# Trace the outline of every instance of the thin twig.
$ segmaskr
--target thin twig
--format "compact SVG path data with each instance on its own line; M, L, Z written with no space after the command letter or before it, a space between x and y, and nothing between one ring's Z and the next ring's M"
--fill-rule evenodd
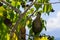
M30 16L30 17L34 15L33 14L38 10L35 10Z
M28 16L26 20L28 20L30 18L32 18L30 17L34 15L33 14L38 10L35 10L29 17Z
M56 2L46 3L40 3L36 2L35 4L37 4L38 6L38 4L42 5L46 4L44 5L51 4L56 4L60 3L60 2Z
M55 4L60 3L60 2L53 2L51 3L49 4Z

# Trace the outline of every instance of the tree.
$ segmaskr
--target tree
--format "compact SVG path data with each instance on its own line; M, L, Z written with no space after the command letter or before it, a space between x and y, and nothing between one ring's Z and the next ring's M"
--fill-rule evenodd
M26 30L25 27L27 26L29 28L30 31L29 31L29 37L28 40L30 40L30 36L34 36L33 39L36 40L34 38L36 38L39 37L40 32L43 30L44 27L46 31L46 27L45 27L45 20L42 19L41 17L39 19L37 15L40 15L44 13L49 15L50 12L54 12L53 8L52 7L51 3L49 2L49 0L29 0L29 1L28 0L0 0L0 40L26 40L26 37L25 36L28 34L25 34L26 33ZM38 27L34 25L38 25L40 23L41 26L40 26L41 28L39 29L37 28L37 30L40 30L40 31L37 32L37 31L35 32L35 30L36 28L35 27ZM37 19L36 22L31 18L31 16L37 16L36 19ZM37 22L37 20L39 21L38 24L35 24ZM23 9L22 11L21 9ZM37 33L37 34L34 34ZM32 25L32 24L34 24ZM37 18L38 18L38 19ZM34 26L34 27L33 26ZM41 30L40 30L41 29ZM39 39L40 40L40 39Z

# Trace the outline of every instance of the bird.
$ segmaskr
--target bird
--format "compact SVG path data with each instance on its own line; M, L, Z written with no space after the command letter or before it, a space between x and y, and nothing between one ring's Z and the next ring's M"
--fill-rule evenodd
M32 22L32 31L34 32L35 36L36 34L41 32L42 30L42 24L41 17L41 13L39 12L38 11L36 19Z

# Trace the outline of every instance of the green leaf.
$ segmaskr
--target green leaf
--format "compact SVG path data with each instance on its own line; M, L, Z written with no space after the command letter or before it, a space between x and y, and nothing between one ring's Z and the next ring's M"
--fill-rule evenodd
M33 35L32 27L29 32L29 35Z
M2 5L0 8L0 13L3 13L3 11L6 11Z
M16 2L12 0L11 5L15 7L16 6Z
M30 11L32 14L34 10L34 8L31 8Z
M5 0L8 2L9 2L9 0Z
M43 4L45 0L42 0L42 2Z
M7 5L3 5L3 6L6 10L7 6Z
M44 3L45 0L38 0L38 3Z
M36 4L34 5L37 11L41 6L42 9L42 5L40 4L38 5Z
M48 12L51 12L52 6L50 3L48 6Z
M13 19L14 18L14 14L13 11L9 13L10 15L10 19Z
M7 17L7 11L3 11L3 15L6 19Z
M43 8L43 12L47 12L48 7L49 6L45 4Z
M0 23L1 25L3 21L3 17L0 17Z
M52 6L53 5L49 4L47 10L47 12L48 16L50 11L51 13Z
M49 16L49 12L51 12L52 6L51 4L45 4L43 8L43 12L47 13Z
M46 21L42 19L42 29L45 28L43 29L47 30L45 24Z
M50 1L48 0L44 0L44 3L48 3Z
M12 2L9 0L5 0L10 3Z
M17 1L16 5L19 10L21 3L21 2Z
M31 29L32 25L31 20L30 23L27 25L29 29L30 27Z
M27 21L27 24L25 24L29 27L27 28L30 28L32 27L32 19L30 17Z

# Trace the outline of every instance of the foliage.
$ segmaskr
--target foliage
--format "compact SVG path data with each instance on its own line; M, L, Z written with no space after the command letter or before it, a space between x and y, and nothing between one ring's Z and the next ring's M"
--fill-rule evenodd
M15 25L16 22L19 19L19 16L22 16L18 14L22 14L24 10L25 11L25 9L26 9L31 6L29 5L34 2L34 0L30 0L28 1L28 0L3 0L12 5L6 5L2 0L0 0L0 40L10 40L10 31L13 27ZM40 12L42 15L44 13L48 14L49 15L50 12L54 12L53 8L53 9L51 4L49 4L49 0L36 0L37 1L37 3L33 4L33 6L27 12L25 12L26 14L22 17L22 19L20 19L21 20L16 29L16 33L13 34L12 40L19 40L19 35L18 34L20 33L20 29L21 29L21 27L24 27L27 26L29 28L30 31L29 31L29 35L34 35L33 31L31 30L32 29L32 22L33 22L33 20L32 17L30 17L31 15L33 16L36 16L37 15L37 12ZM44 20L41 18L42 21L42 27L46 29L46 27L45 27L45 20ZM40 39L39 37L36 37L38 40L42 40L43 39L43 40L45 40L45 39L48 40L47 37L42 37L42 39ZM16 10L14 10L14 8L16 8L21 11L21 13L17 13ZM5 21L8 22L5 25L4 20L6 20L9 19L10 20L10 22L9 21ZM10 6L14 6L12 7L13 8L13 11ZM37 3L42 3L42 4L37 4ZM36 10L36 12L34 13L33 12ZM10 24L13 26L9 26ZM48 4L45 4L45 3L48 3ZM28 4L29 2L30 4ZM22 11L21 9L23 9ZM34 14L32 15L32 13ZM35 38L34 40L36 40ZM7 19L4 19L7 18ZM30 3L30 2L32 2ZM42 4L44 4L42 5ZM15 7L13 8L13 7ZM10 23L10 22L12 22ZM28 4L28 5L27 4ZM12 23L12 24L11 24ZM40 33L39 33L40 34Z

